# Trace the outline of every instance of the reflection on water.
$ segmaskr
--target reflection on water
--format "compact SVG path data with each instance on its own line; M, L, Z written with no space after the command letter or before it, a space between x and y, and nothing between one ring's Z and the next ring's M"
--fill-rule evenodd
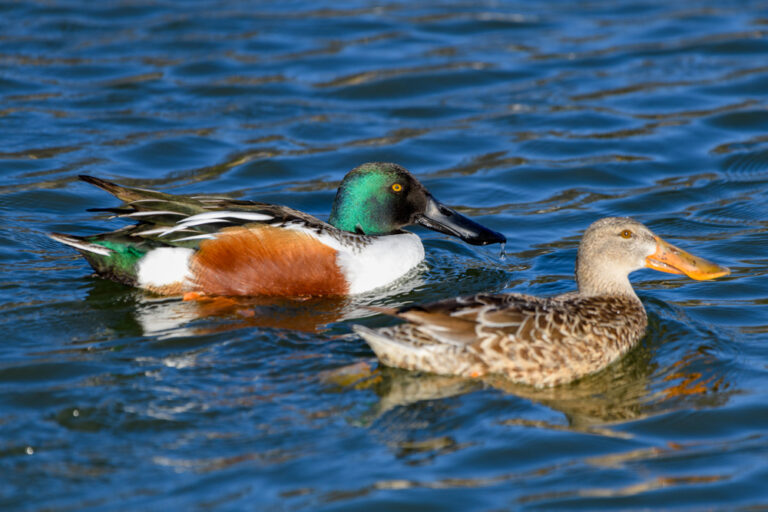
M156 336L160 338L190 336L201 334L210 334L227 330L251 327L287 329L309 332L316 332L324 326L342 319L345 299L311 299L305 300L215 297L195 300L167 299L145 299L136 306L136 317L145 336ZM210 321L203 325L192 326L197 320L217 320L213 326Z
M372 316L376 313L368 307L384 300L391 304L404 305L396 299L425 284L420 276L426 269L423 263L391 285L367 294L357 296L332 298L228 297L202 297L193 300L153 297L147 293L135 291L135 316L144 336L155 336L161 339L214 333L243 328L264 328L287 329L305 332L320 332L327 329L328 324ZM94 300L99 301L104 298L98 293Z

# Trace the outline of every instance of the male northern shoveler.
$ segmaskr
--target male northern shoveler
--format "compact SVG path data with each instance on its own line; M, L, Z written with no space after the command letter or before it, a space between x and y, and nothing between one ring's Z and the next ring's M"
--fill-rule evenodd
M368 163L355 168L345 176L337 192L328 223L289 207L209 196L178 196L144 189L125 187L89 176L79 177L109 192L125 202L125 206L105 210L139 222L113 232L82 237L53 233L51 238L76 248L101 276L163 295L196 294L218 295L333 296L361 293L383 286L404 275L425 257L419 236L401 229L406 225L419 224L476 245L505 242L505 236L486 228L438 202L407 170L393 163Z
M713 279L730 273L728 269L692 255L664 241L639 222L626 218L604 218L593 223L585 232L579 247L576 268L578 291L547 298L516 294L483 294L446 300L430 304L382 311L404 319L407 323L375 330L360 326L353 327L368 343L381 361L386 365L447 375L475 377L493 373L502 374L513 381L538 387L546 387L566 383L602 369L630 350L644 334L647 322L646 311L632 288L628 275L633 271L645 267L676 274L683 273L697 280Z

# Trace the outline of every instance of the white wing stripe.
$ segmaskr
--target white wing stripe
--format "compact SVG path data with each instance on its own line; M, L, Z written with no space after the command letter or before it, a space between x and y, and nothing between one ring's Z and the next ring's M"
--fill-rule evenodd
M215 239L216 237L215 235L211 234L204 234L200 235L196 235L175 239L174 238L173 242L187 241L191 240L202 239Z
M212 212L207 212L191 216L181 222L183 223L205 219L226 219L226 218L247 220L260 221L264 221L274 218L270 215L253 212L241 212L219 211Z
M159 228L141 231L134 234L137 236L153 235L156 234L161 233L167 229L168 228L162 227L164 228Z
M157 215L172 215L185 216L185 214L179 212L165 211L137 211L139 212L134 212L130 214L124 215L127 217L137 217Z
M188 217L178 222L177 225L171 228L165 228L158 230L153 230L142 232L145 234L152 234L159 233L160 238L166 236L175 232L184 230L194 226L217 223L231 223L231 219L238 219L256 221L265 221L274 218L270 215L252 212L241 212L218 211L214 212L206 212Z

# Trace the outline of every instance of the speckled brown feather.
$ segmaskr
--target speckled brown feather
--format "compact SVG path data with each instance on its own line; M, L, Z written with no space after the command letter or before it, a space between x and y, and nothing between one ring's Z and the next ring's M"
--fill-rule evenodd
M458 298L400 310L396 315L410 322L377 330L378 336L392 340L399 340L401 350L376 350L375 341L372 346L383 363L402 368L471 377L500 372L513 381L539 387L558 385L597 371L614 361L633 347L643 334L647 323L645 311L638 298L627 296L604 296L588 297L570 296L543 298L514 294L500 295L479 294L475 296ZM365 337L370 343L370 334L366 332Z

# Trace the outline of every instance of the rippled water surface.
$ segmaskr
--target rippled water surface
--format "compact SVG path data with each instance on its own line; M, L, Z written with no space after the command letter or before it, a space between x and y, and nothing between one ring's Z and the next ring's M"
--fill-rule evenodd
M200 0L195 2L13 2L0 4L0 327L0 507L4 510L285 510L752 509L768 506L768 284L768 5L760 2L250 2ZM410 169L437 197L508 236L507 257L419 228L428 254L424 267L394 288L352 300L189 302L157 298L95 277L74 251L45 237L46 232L96 233L122 224L85 208L116 206L111 196L76 179L82 173L175 193L208 193L287 204L326 219L338 182L348 170L366 161L395 161ZM643 270L632 277L649 313L649 331L639 347L609 369L569 386L540 392L496 379L466 381L381 368L364 342L350 333L350 324L387 325L392 321L363 308L369 305L399 305L484 290L550 294L571 290L576 245L585 226L605 215L632 215L676 244L733 268L732 276L709 283Z

